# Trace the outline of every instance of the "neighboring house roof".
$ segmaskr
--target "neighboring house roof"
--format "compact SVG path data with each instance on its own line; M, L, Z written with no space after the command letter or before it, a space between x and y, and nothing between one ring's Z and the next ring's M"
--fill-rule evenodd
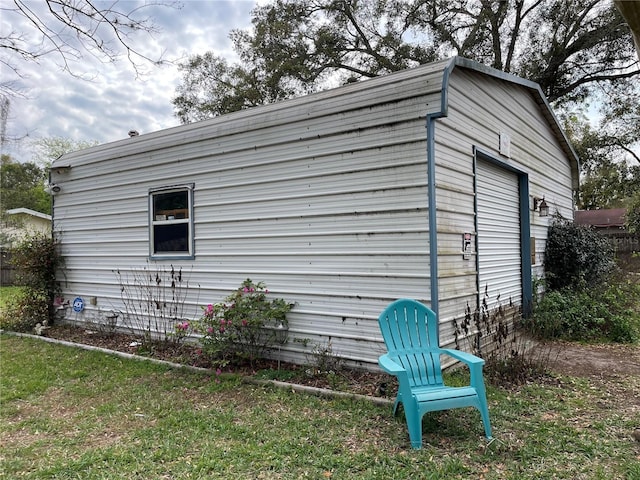
M586 225L601 228L620 227L624 227L626 211L623 207L616 209L587 210L575 211L575 223L581 225Z
M51 215L46 214L26 208L17 208L11 209L6 211L7 214L12 215L23 214L32 216L40 218L46 220L51 221L52 218Z
M11 219L3 218L1 227L3 235L1 241L4 247L10 245L15 241L21 240L31 233L35 233L39 232L47 234L51 233L52 216L26 208L15 208L6 211L7 216L13 217Z

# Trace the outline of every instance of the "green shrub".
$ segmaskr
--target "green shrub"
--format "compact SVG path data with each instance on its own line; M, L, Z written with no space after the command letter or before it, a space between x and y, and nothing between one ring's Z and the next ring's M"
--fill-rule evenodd
M46 292L44 292L29 288L24 288L19 290L7 300L0 314L0 329L11 331L32 333L37 324L46 325L48 321L48 317L49 301Z
M607 326L607 337L615 342L630 343L637 341L640 337L640 283L631 281L629 276L629 280L621 278L611 282L602 293L602 299L607 305L611 314L610 322Z
M58 243L49 235L42 233L35 233L26 237L15 246L12 250L12 263L17 269L16 276L17 282L21 285L40 291L56 292L56 270L62 266L62 258L59 253Z
M60 291L56 278L56 273L63 265L63 260L60 254L58 242L49 235L42 233L35 233L26 237L12 249L12 263L16 268L16 281L28 291L22 299L25 303L23 311L31 312L30 317L39 320L35 323L52 324L55 313L53 303L55 297ZM42 297L47 300L47 308L43 310L40 304ZM37 307L32 307L29 303L36 303Z
M634 234L640 234L640 192L636 192L630 200L627 206L627 211L625 217L625 226L628 232Z
M190 327L199 334L203 352L211 358L213 362L222 365L231 361L253 361L263 356L266 351L275 347L281 339L279 334L288 330L286 315L292 306L282 299L267 299L268 291L263 283L254 283L247 278L237 290L225 298L224 302L209 305L203 308L203 316L197 321L192 323Z
M569 222L557 216L549 227L544 262L547 287L552 290L559 290L570 287L594 286L604 282L615 267L613 247L607 239L594 230Z
M546 292L535 304L533 314L527 321L529 328L542 338L555 338L582 341L605 340L624 343L637 341L640 334L640 313L637 309L640 304L640 285L627 281L619 280L596 287L580 289L565 289Z

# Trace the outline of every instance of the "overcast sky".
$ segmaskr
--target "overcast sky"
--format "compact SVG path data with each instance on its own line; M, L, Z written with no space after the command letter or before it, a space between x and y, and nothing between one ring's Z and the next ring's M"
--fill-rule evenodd
M136 130L143 134L178 125L180 121L174 116L171 101L181 77L176 65L154 66L142 65L149 72L142 78L136 78L136 73L126 59L113 63L103 64L89 55L70 65L73 70L92 79L84 80L74 77L61 70L59 56L51 54L42 58L38 63L25 61L14 57L13 61L23 76L17 84L25 94L24 98L12 96L7 132L14 137L27 136L27 140L3 147L3 153L9 153L19 161L30 161L29 138L63 137L79 141L97 141L101 143L126 138L129 130ZM236 60L228 34L232 28L250 28L250 12L258 2L251 0L184 0L177 3L180 8L154 7L145 9L146 15L151 16L160 31L152 36L138 35L133 44L155 59L163 52L166 60L184 58L188 55L211 51L230 60ZM0 13L1 34L4 38L10 31L28 32L23 18L2 9ZM26 0L26 5L40 11L47 6L43 0ZM129 9L146 2L120 1L118 9ZM13 73L2 64L0 73L3 83L13 77ZM13 5L13 0L0 0L3 9ZM98 4L104 5L108 3L98 0Z

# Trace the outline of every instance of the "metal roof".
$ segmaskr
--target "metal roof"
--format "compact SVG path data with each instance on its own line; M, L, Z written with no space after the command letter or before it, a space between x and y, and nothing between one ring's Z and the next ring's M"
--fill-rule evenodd
M84 152L94 152L98 154L90 161L99 161L101 152L107 149L113 153L113 147L118 146L128 150L134 145L140 145L136 149L160 150L168 144L174 145L178 142L186 142L188 137L198 136L200 130L228 123L233 120L250 122L259 113L267 114L304 105L308 108L312 105L358 91L364 91L377 84L388 84L401 80L406 77L414 77L428 74L434 71L439 71L442 78L442 95L441 114L446 116L448 108L448 86L451 73L455 68L463 68L473 70L501 80L519 85L530 90L552 130L572 164L573 176L573 188L577 190L579 179L579 159L559 123L539 85L529 80L501 71L462 57L456 56L450 58L367 80L304 96L239 111L198 122L182 125L159 131L89 148L80 152L75 152L63 155L53 162L52 168L69 167L80 156L89 158Z

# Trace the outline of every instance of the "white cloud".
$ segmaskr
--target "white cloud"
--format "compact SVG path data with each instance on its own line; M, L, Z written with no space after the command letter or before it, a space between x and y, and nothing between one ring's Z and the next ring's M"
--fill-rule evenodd
M71 65L74 71L87 76L88 80L76 78L61 70L60 59L53 54L42 58L40 63L27 62L17 58L12 59L24 76L18 81L26 96L11 98L11 112L7 128L9 133L18 137L26 135L36 138L57 136L77 140L95 140L102 143L124 138L132 128L145 133L179 125L170 102L182 77L175 63L157 67L145 65L146 75L137 79L134 70L125 58L115 63L103 63L89 55ZM257 3L253 1L202 0L198 1L186 0L179 9L154 6L146 11L161 31L151 36L137 34L133 39L142 53L155 59L163 52L166 60L185 59L189 54L202 53L210 50L232 61L236 60L228 34L232 29L250 27L250 12ZM4 36L10 27L17 31L25 27L23 18L4 18L0 24ZM4 150L23 161L30 160L28 151L23 144ZM125 8L134 7L136 2L123 1L119 4ZM4 67L2 71L3 80L9 77L10 72ZM37 2L30 2L29 6L35 6Z

